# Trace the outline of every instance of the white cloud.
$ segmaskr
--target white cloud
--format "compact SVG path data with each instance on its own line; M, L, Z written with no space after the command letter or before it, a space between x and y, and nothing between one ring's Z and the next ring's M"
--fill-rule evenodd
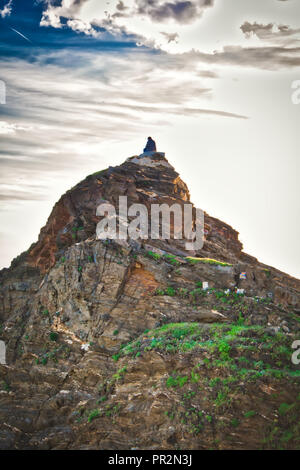
M117 0L111 0L107 2L96 0L62 0L59 5L49 1L41 22L45 26L62 27L63 19L68 22L68 26L75 30L94 36L98 33L97 27L104 28L113 35L118 36L126 34L135 36L137 44L164 50L170 53L179 53L197 50L207 53L211 53L215 50L221 51L224 46L230 45L244 47L254 47L260 47L262 39L267 46L270 37L258 37L254 35L247 39L240 29L241 25L248 21L261 23L288 24L296 28L297 18L300 14L300 4L293 2L274 2L274 0L267 0L263 3L259 0L239 0L239 8L236 8L236 0L171 0L128 0L124 2Z
M10 91L9 103L2 110L8 114L0 124L0 131L2 143L0 154L1 171L0 183L15 184L16 168L20 177L37 181L47 176L60 174L63 179L70 166L81 172L82 160L93 165L104 145L108 146L113 143L135 139L139 134L142 147L145 136L158 127L168 127L182 116L197 119L200 115L218 119L239 118L245 117L240 109L225 109L211 103L213 95L212 85L216 80L216 74L203 68L191 56L172 56L168 57L164 54L154 54L137 51L118 54L92 53L83 53L67 51L41 57L33 63L20 60L2 62L2 76L9 85ZM76 68L68 68L64 64L72 53L80 65ZM5 191L5 201L12 192ZM56 65L52 64L55 57Z
M104 28L112 34L118 36L124 33L135 35L138 43L149 46L169 50L169 45L178 36L177 29L188 28L190 24L201 18L203 11L212 6L215 0L154 0L150 2L145 0L129 0L125 3L119 0L112 0L108 2L100 2L96 0L62 0L60 4L54 4L49 0L41 20L41 26L51 26L59 29L63 26L62 19L68 19L67 24L71 29L95 36L96 32L94 26Z
M8 3L7 2L1 10L0 8L0 16L3 18L7 17L5 16L10 16L12 11L13 1L14 0L9 0Z
M81 20L75 19L73 20L68 20L67 22L67 26L71 28L73 31L77 32L81 32L88 35L92 36L96 38L101 36L101 33L96 31L92 26L92 25Z
M27 126L24 127L24 126L13 123L9 123L4 121L0 121L0 134L4 135L15 134L16 134L17 131L31 131L33 127Z

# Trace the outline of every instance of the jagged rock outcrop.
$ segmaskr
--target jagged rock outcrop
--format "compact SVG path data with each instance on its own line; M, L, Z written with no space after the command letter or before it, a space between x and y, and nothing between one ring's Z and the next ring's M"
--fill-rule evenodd
M96 206L106 201L118 208L119 196L127 195L129 204L142 202L149 210L152 203L183 204L191 201L188 188L164 156L158 153L151 156L129 158L122 165L95 173L64 194L54 208L36 243L12 263L11 268L0 271L0 338L6 345L6 365L0 366L0 416L4 424L0 432L0 448L228 448L295 447L300 433L293 416L299 416L298 391L300 370L291 361L293 340L299 339L299 281L243 253L237 231L205 213L205 242L203 248L193 253L186 252L183 240L103 241L96 239ZM260 400L255 409L249 409L255 395ZM208 282L209 290L202 289L204 282ZM283 402L285 413L278 411ZM244 289L244 296L234 291Z

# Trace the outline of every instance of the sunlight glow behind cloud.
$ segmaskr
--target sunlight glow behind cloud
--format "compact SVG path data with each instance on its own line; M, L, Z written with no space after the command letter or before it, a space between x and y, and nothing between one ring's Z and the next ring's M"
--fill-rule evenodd
M296 27L296 10L300 14L300 5L293 0L284 4L273 0L265 0L263 6L261 0L251 0L252 9L249 9L249 0L239 0L239 9L236 8L236 0L229 0L225 2L220 0L191 0L187 1L175 0L164 1L160 0L129 0L125 2L118 0L111 0L107 2L100 2L96 0L63 0L59 3L54 4L49 0L48 6L43 15L40 25L62 28L64 24L63 20L67 18L67 26L77 31L81 31L93 35L101 35L97 28L103 28L114 35L133 34L139 44L157 48L173 53L186 52L193 49L211 53L216 49L220 51L225 42L231 40L231 45L240 46L246 46L250 39L251 47L259 46L259 40L254 34L245 38L240 28L244 21L248 11L250 16L257 9L256 20L264 21L267 9L272 12L270 16L274 24L281 25L283 20ZM260 39L270 40L270 36L260 35ZM288 38L281 35L281 44ZM273 35L274 41L278 40L278 36Z

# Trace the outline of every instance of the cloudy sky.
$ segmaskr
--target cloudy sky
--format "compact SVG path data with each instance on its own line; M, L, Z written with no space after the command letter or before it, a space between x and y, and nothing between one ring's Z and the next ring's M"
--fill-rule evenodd
M0 267L8 266L12 259L36 240L41 226L45 224L53 205L62 193L92 172L123 162L127 157L141 153L148 135L152 136L188 185L195 205L230 224L239 231L244 250L266 263L299 277L299 192L300 104L294 104L292 84L300 79L300 0L66 0L0 0L0 185ZM6 88L6 104L3 99L4 84Z

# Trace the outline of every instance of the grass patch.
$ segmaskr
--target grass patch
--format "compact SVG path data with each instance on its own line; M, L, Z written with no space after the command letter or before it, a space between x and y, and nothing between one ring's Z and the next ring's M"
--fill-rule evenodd
M203 263L206 264L214 265L226 267L227 266L232 266L232 264L225 262L224 262L209 258L204 258L190 257L186 257L186 260L191 264Z
M166 384L166 385L168 388L173 387L183 387L186 383L188 380L188 376L171 376L167 379Z
M282 403L279 408L278 410L279 414L280 415L282 416L286 414L290 411L293 406L294 405L290 405L286 403Z
M181 264L180 261L178 261L174 255L168 254L164 254L164 256L163 256L166 261L175 266L179 266Z
M162 257L161 255L155 252L151 251L147 251L146 253L146 257L147 255L148 257L153 259L157 261L161 259Z
M99 417L100 413L101 412L97 409L95 409L91 411L88 417L88 421L89 423L93 421L95 418Z
M50 340L53 341L57 341L58 339L58 333L54 332L50 332L49 337Z

